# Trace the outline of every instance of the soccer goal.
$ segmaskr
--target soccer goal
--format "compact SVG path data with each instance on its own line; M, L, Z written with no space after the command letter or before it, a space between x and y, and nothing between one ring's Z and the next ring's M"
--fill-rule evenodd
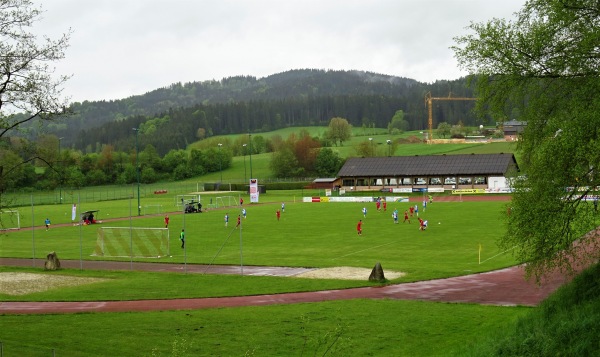
M216 208L223 207L228 207L237 206L239 203L236 197L232 196L219 196L221 197L216 197L215 204Z
M0 230L17 230L21 228L20 223L20 216L19 211L15 210L7 210L5 211L0 211Z
M166 228L150 228L128 227L100 227L97 231L97 236L96 245L92 256L116 257L129 257L158 258L170 255L169 230Z
M160 204L156 204L158 205L145 205L143 208L143 215L152 215L161 214L162 212L162 205Z

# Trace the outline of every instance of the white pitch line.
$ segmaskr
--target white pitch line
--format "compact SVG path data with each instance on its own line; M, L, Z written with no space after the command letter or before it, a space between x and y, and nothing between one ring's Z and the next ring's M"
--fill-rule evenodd
M337 257L338 258L332 258L332 260L336 260L336 259L345 257L359 253L376 248L377 248L388 245L393 243L397 243L394 241L388 243L373 247L358 251L352 253Z
M507 250L503 252L497 254L487 259L486 259L479 264L481 264L486 262L496 257L506 253L516 248L518 246L514 246L514 247Z

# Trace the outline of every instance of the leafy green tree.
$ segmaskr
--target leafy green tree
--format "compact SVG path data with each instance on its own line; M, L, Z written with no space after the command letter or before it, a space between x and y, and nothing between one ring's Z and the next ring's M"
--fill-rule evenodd
M75 166L68 166L63 172L63 182L65 187L77 188L81 188L86 185L85 178L79 167Z
M11 150L4 149L0 149L0 161L7 167L11 168L10 172L7 170L1 178L0 176L0 183L3 189L13 189L19 186L19 182L23 179L25 174L24 169L26 165L21 165L22 161L22 158Z
M184 164L179 164L173 171L173 179L177 180L181 180L192 177L192 175L188 165Z
M159 171L161 168L162 161L156 149L153 145L149 144L145 146L144 150L140 152L139 159L139 163L141 167L152 167L155 171Z
M322 177L336 177L343 163L342 158L338 154L330 148L321 148L317 156L315 164L315 169L318 175Z
M182 149L178 150L170 150L162 159L162 165L163 169L167 172L172 172L179 166L187 163L187 152Z
M252 141L251 146L252 154L258 154L267 152L267 142L265 138L263 136L259 135L252 136Z
M521 156L519 164L526 175L514 180L515 194L507 212L507 231L500 243L504 248L514 250L518 259L527 263L527 272L539 278L546 272L557 267L568 270L586 258L598 259L600 248L597 234L585 235L597 227L598 212L587 197L598 194L600 158L600 110L600 54L598 45L600 36L600 8L597 0L566 1L562 0L528 0L513 22L496 18L486 23L475 23L470 25L471 34L456 38L455 54L462 68L477 75L477 110L481 113L489 111L496 117L506 117L507 103L517 106L521 120L528 124L518 143Z
M437 133L439 137L445 138L451 134L451 130L452 126L449 123L445 122L441 122L440 124L439 122L437 129Z
M145 167L141 170L140 175L140 179L142 183L147 183L145 184L153 183L157 181L158 177L155 171L152 167Z
M204 166L206 161L205 156L202 151L196 149L192 149L189 154L189 158L187 162L187 166L189 171L192 176L201 175L207 172L207 170Z
M408 130L409 128L409 123L404 118L404 114L403 110L397 110L388 125L388 132L391 133L400 133Z
M57 40L47 39L40 41L34 33L29 31L35 22L40 19L41 11L29 0L1 0L0 6L0 138L20 129L23 124L37 120L50 122L58 116L67 114L68 101L61 99L61 87L68 78L64 76L55 78L55 69L50 65L64 57L64 52L68 45L69 35L64 35ZM14 172L15 165L22 165L32 159L27 158L19 163L0 161L0 186L6 181L1 178L7 173ZM5 187L0 187L0 193L4 191Z
M303 169L299 167L298 160L297 160L291 147L285 146L272 154L272 158L270 162L270 168L273 173L276 177L281 178L295 177L299 176L303 173Z
M344 141L349 140L352 134L352 125L350 125L346 119L338 117L333 117L330 121L328 129L325 135L329 139L337 146L339 141L339 145L342 145Z
M94 169L89 172L85 175L87 185L92 186L96 186L105 184L109 181L107 176L102 170L98 169Z
M357 155L363 157L372 157L376 156L377 152L376 148L371 140L365 140L361 142L360 142L355 146L355 150Z
M123 169L118 178L117 181L120 184L128 184L132 183L137 182L137 171L134 165L132 164L126 164Z

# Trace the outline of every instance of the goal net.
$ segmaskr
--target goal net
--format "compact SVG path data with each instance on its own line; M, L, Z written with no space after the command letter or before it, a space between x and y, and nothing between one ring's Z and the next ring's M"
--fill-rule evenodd
M20 216L19 211L13 210L7 210L5 211L0 211L0 230L9 230L13 229L17 230L21 228L20 223Z
M143 208L143 215L152 215L161 214L162 212L162 205L160 204L156 204L158 205L145 205Z
M139 257L158 258L170 255L169 232L168 228L150 228L128 227L100 227L97 231L97 238L93 256L118 257Z
M223 207L228 207L237 206L239 203L235 196L221 196L220 197L216 197L215 204L216 208Z

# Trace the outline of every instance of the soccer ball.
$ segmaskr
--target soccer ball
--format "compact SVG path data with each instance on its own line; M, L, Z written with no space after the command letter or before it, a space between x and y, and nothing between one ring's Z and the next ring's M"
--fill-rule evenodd
M438 222L438 224L441 224L441 222Z

